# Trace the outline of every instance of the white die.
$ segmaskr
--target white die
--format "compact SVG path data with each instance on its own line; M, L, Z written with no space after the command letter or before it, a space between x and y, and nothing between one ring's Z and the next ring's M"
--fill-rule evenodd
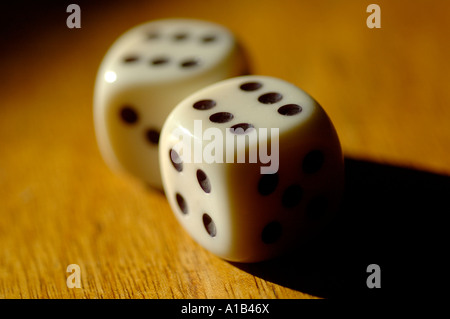
M221 80L243 74L247 71L244 56L234 37L230 31L219 25L204 21L185 19L167 19L146 23L133 28L118 38L105 55L98 72L95 86L94 101L94 120L97 139L102 156L108 165L116 171L125 171L153 187L162 188L158 160L158 146L160 130L168 114L182 99L199 89Z
M306 240L318 232L331 219L339 204L343 189L344 171L343 157L338 137L333 125L322 107L306 93L292 84L276 78L264 76L243 76L222 81L200 90L183 100L170 114L163 127L160 143L160 165L165 192L175 216L195 241L213 253L227 260L242 262L256 262L276 256L295 244ZM240 149L245 151L245 163L238 163ZM271 152L265 154L262 147L266 143ZM262 155L270 153L270 161ZM271 171L267 174L262 174L264 168Z

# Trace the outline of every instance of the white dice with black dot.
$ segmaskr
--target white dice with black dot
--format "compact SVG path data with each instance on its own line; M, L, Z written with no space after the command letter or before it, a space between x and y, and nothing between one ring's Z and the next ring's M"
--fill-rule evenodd
M185 19L165 19L142 24L130 30L117 39L106 54L100 66L96 81L94 99L94 117L97 139L101 153L105 161L116 171L125 171L153 187L162 188L158 159L158 146L161 127L170 111L185 97L203 87L224 79L244 74L248 71L244 55L233 34L223 26L204 21Z
M311 97L297 86L280 79L264 76L243 76L222 81L200 90L186 98L171 112L161 132L160 153L161 174L167 198L176 217L195 241L213 253L227 260L241 262L258 262L273 257L319 233L337 211L343 190L344 176L343 158L339 140L333 125L323 108ZM262 168L268 168L272 163L272 171L268 174L262 174ZM245 159L238 162L239 152L245 153ZM262 149L262 154L270 154L270 162L258 152ZM249 160L257 148L257 160Z

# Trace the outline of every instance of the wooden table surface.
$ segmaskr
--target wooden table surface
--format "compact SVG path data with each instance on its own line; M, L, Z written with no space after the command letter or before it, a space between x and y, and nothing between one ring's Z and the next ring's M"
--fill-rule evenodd
M81 7L81 29L68 29L66 23L68 1L55 5L47 1L2 5L0 69L2 73L0 93L0 298L297 298L373 296L379 292L366 286L367 266L374 263L380 266L382 287L377 291L398 295L403 271L413 257L410 246L421 241L409 226L412 221L427 222L418 211L426 210L438 223L441 217L433 211L449 212L445 198L449 194L450 158L450 5L445 1L373 1L381 7L381 29L369 29L366 24L368 1L269 1L263 0L169 1L102 1L98 2L76 1ZM142 22L167 17L187 17L209 20L225 25L235 33L246 49L252 63L252 73L280 77L302 87L321 103L336 126L346 158L347 186L342 211L323 235L288 256L259 264L236 264L219 259L196 244L176 221L163 194L143 186L129 177L116 175L104 163L97 148L92 119L92 99L95 75L101 59L114 40L126 30ZM81 288L68 288L66 284L69 264L78 264L81 270Z

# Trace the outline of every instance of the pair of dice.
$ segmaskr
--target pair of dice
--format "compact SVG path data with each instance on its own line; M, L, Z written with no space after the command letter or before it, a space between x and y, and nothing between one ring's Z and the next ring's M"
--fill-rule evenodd
M97 139L104 160L115 170L125 171L153 187L164 190L174 214L195 241L213 253L227 260L241 262L256 262L271 258L316 234L329 221L339 204L343 189L343 157L338 137L331 121L319 104L304 91L290 83L273 77L246 75L247 63L245 56L232 33L222 26L205 21L182 19L168 19L155 21L135 27L120 37L112 46L104 58L97 76L94 101L94 116Z

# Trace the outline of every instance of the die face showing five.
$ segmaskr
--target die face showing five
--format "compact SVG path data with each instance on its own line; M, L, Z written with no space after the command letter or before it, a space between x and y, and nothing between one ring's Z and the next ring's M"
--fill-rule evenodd
M151 22L137 26L124 34L113 44L104 57L97 75L94 99L94 119L97 139L102 156L112 168L128 172L148 184L157 188L162 188L158 159L158 147L160 131L167 116L176 104L193 92L218 81L243 74L246 70L246 64L243 54L231 32L219 25L204 21L184 19L165 19Z
M332 216L338 205L343 186L343 159L338 137L330 120L319 104L301 89L283 80L265 76L245 76L225 80L207 87L187 97L171 112L161 132L160 163L165 192L176 217L192 237L205 248L224 259L241 262L252 262L264 260L278 255L295 243L309 238L321 229Z

